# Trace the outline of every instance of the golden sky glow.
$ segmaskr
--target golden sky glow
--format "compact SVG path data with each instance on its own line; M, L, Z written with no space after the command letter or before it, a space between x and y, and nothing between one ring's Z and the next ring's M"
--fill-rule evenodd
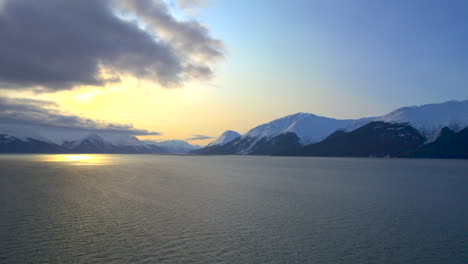
M216 103L209 94L218 89L212 85L199 83L185 86L184 88L164 89L153 83L130 78L119 84L102 88L90 87L83 87L70 91L66 91L49 94L39 94L35 96L41 99L59 102L62 110L85 117L123 124L132 124L138 128L161 132L162 136L147 136L138 138L161 140L170 139L186 139L195 134L201 134L211 136L216 136L224 131L225 127L231 127L233 119L222 104ZM207 144L212 140L191 141L192 144ZM241 122L237 126L238 129Z

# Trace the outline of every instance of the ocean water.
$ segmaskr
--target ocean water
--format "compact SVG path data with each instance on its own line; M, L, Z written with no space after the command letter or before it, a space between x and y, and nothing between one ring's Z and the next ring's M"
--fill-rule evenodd
M468 161L448 160L375 159L218 156L211 157L143 155L2 155L0 161L0 263L414 263L468 263Z

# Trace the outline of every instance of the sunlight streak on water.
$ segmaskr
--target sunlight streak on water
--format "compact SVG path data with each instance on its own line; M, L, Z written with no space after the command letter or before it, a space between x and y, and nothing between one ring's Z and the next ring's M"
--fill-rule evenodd
M69 164L70 165L104 165L111 164L111 161L104 156L106 155L92 154L77 154L71 155L58 154L54 155L41 155L40 160L40 161L51 162L64 162Z

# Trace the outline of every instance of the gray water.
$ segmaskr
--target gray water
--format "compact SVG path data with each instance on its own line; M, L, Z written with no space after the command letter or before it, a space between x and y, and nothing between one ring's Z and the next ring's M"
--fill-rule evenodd
M160 156L156 155L88 155L82 156L46 155L2 155L0 159L0 263L425 263L466 263L468 256L468 161L450 160L357 159L321 158Z

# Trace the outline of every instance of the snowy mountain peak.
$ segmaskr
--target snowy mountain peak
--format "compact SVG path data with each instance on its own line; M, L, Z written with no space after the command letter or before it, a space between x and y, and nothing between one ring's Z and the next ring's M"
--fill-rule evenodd
M376 119L376 120L392 123L408 123L421 132L426 137L428 141L432 141L436 139L440 131L444 127L448 127L455 131L458 131L468 126L468 100L463 101L449 101L437 104L429 104L417 106L402 107L384 116Z
M79 140L74 141L71 147L74 148L85 142L89 142L91 144L100 145L104 144L104 141L102 137L95 133L90 133L88 134Z
M240 134L236 132L231 130L228 130L223 133L216 139L207 145L208 146L214 146L216 145L221 146L226 144L236 139L241 136Z
M200 148L199 146L193 145L183 140L177 140L157 141L152 141L146 140L145 143L151 145L155 145L164 149L171 153L187 153L193 150Z
M101 137L105 139L105 141L117 146L142 146L145 144L141 141L139 140L134 136L130 135L114 134L108 133L106 134L102 134Z
M102 142L103 140L103 138L97 134L95 133L90 133L86 135L81 141L88 140L92 142Z
M312 114L301 112L274 120L268 123L258 126L246 133L243 137L250 137L255 138L258 140L265 138L269 139L279 135L289 133L289 132L294 133L299 137L300 143L304 145L320 141L338 129L343 129L353 122L359 121L357 120L341 120L319 116Z

